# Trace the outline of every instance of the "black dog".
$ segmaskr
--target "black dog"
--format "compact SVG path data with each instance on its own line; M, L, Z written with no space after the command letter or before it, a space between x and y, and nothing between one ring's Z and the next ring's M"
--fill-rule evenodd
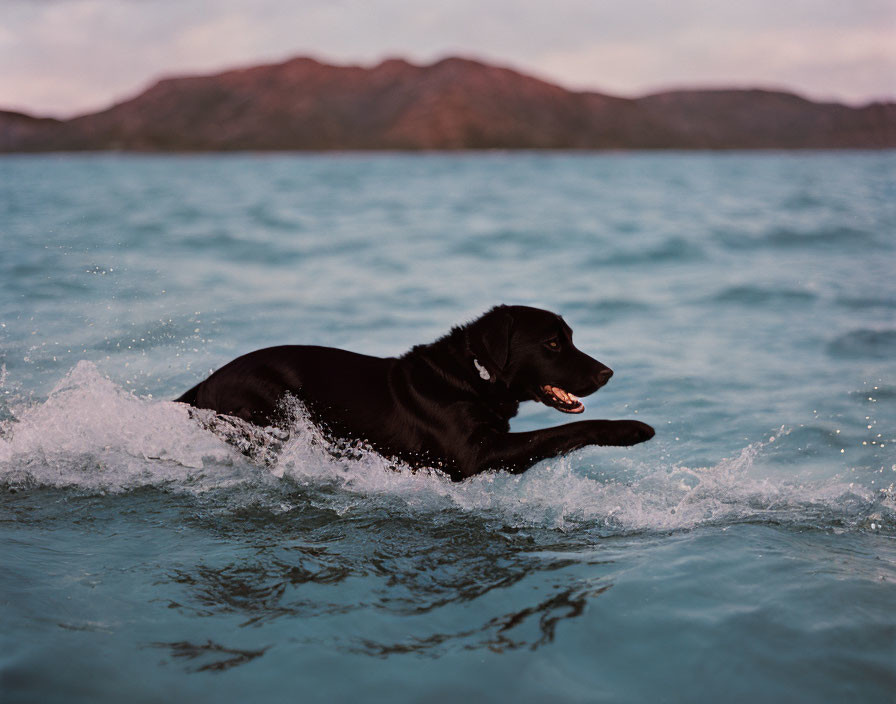
M384 456L395 456L414 466L441 467L456 481L493 468L520 474L540 460L590 445L630 446L653 438L654 428L634 420L587 420L531 432L509 433L509 421L517 412L520 401L536 400L565 413L581 413L585 408L577 396L587 396L606 384L613 371L574 347L571 330L558 314L523 306L498 306L470 324L458 327L432 344L416 346L400 358L378 358L332 348L312 346L281 346L254 351L230 362L176 400L264 426L284 422L281 402L287 393L303 401L313 421L333 439L364 440Z

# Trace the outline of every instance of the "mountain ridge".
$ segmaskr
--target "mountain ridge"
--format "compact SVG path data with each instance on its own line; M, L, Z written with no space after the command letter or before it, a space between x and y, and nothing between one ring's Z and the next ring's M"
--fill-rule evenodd
M752 88L678 89L630 99L592 91L573 91L515 70L461 57L449 57L421 66L396 56L371 67L327 64L303 55L282 62L229 69L215 74L162 77L138 94L99 111L60 121L0 109L0 152L130 150L135 151L571 149L739 149L896 148L896 102L876 102L853 108L836 102L816 102L786 91Z

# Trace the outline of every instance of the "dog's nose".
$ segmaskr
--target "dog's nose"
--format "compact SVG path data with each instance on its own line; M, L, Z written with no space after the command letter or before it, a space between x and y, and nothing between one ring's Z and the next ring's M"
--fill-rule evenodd
M599 383L604 384L612 377L613 371L609 368L604 367L596 376L596 378Z

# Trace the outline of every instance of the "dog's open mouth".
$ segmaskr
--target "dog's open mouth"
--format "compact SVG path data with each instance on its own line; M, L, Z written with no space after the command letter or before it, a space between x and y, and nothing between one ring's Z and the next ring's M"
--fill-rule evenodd
M539 389L538 400L549 406L566 413L580 413L584 411L584 405L578 397L558 387L550 385L544 385Z

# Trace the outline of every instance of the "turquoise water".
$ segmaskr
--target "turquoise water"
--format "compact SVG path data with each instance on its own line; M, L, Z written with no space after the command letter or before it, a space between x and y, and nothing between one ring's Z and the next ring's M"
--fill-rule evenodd
M896 682L896 155L892 153L76 156L2 157L0 172L0 701L489 701L500 702L891 701ZM193 422L172 399L216 367L246 351L275 344L308 342L391 356L437 336L502 301L558 310L575 329L577 345L616 370L611 384L586 401L585 418L637 418L658 429L652 442L627 449L593 448L541 463L521 477L490 473L456 485L430 472L393 471L376 455L336 460L313 441L313 428L298 428L273 467L259 466ZM565 415L525 403L513 426L519 431L564 422Z

